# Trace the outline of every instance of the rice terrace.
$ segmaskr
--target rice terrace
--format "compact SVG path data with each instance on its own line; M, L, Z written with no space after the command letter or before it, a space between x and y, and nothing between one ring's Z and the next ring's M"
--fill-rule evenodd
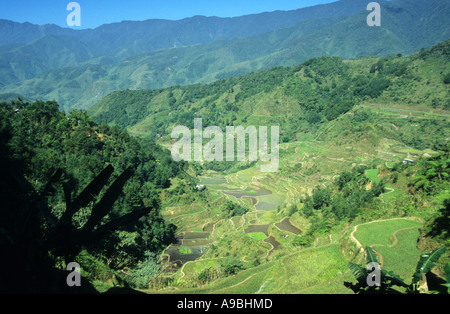
M193 294L240 295L256 294L251 300L271 300L270 294L450 294L450 0L362 0L238 1L176 1L142 1L135 13L128 2L100 0L62 5L56 1L0 1L0 121L0 293L17 294L149 294L172 311L165 297L183 300L184 309ZM291 308L299 308L300 300L294 295ZM38 16L45 25L32 24ZM21 22L6 19L21 16Z
M233 172L205 171L199 178L199 183L206 198L197 200L199 205L192 203L183 206L183 220L176 220L184 235L203 236L202 241L209 241L203 254L185 261L180 259L177 267L155 280L151 289L142 291L150 293L353 293L344 283L354 281L354 275L348 263L362 263L366 255L365 248L370 247L375 253L382 268L391 271L410 284L426 242L423 229L427 223L426 211L418 210L408 200L412 190L409 176L422 164L411 159L420 160L421 156L439 156L435 151L410 150L397 142L381 139L375 149L358 140L355 144L335 145L331 151L330 146L313 139L303 141L284 143L280 146L280 171L276 173L261 173L257 165ZM322 219L310 219L316 215L325 215L325 208L333 206L332 197L338 198L352 182L357 182L356 189L358 199L373 198L375 206L362 202L362 212L358 218L331 225ZM168 220L177 217L170 203L162 213ZM230 202L243 211L228 211ZM446 194L438 193L434 199L438 202ZM181 240L176 246L187 247ZM380 157L374 158L374 149Z
M179 264L178 270L156 283L151 290L143 290L152 293L352 293L343 283L354 280L352 272L348 266L348 262L362 262L365 256L364 248L369 247L374 250L382 268L393 272L410 283L421 254L418 246L426 218L426 212L416 212L407 200L411 189L408 172L418 165L408 158L419 159L423 156L431 156L439 154L431 150L421 151L408 149L397 142L381 139L377 147L378 159L373 160L374 149L358 141L359 146L348 144L334 146L332 151L318 140L310 140L286 143L280 146L281 171L274 173L260 173L257 165L226 174L211 170L203 173L198 182L209 200L200 207L191 203L184 207L182 229L185 234L194 233L209 225L208 249L201 256ZM345 185L353 181L352 176L360 182L360 197L368 197L364 194L376 193L376 211L364 208L360 218L330 227L311 220L310 211L319 213L317 204L337 185L339 191L345 192ZM236 215L224 216L223 207L229 201L246 210ZM173 213L170 206L163 211L164 216L171 220ZM393 204L394 210L384 219L375 219L388 213ZM405 218L407 210L416 213ZM231 269L230 273L224 274L224 269ZM327 232L317 231L325 227Z
M275 179L272 174L268 175L260 173L255 168L251 168L219 178L219 173L209 172L210 177L202 176L200 182L210 194L212 203L220 203L230 199L250 209L242 215L226 218L211 207L208 208L209 215L205 221L201 220L202 212L184 212L189 216L197 216L184 232L189 238L206 237L210 244L205 254L180 263L175 271L165 277L170 284L165 288L142 290L149 293L329 293L352 293L344 287L344 282L352 280L353 276L348 267L348 261L360 261L364 259L364 247L374 248L382 267L387 269L410 281L421 253L416 246L425 220L419 216L413 217L398 217L346 224L326 235L312 237L307 233L312 224L299 214L298 205L280 208L277 197L273 199L275 209L262 209L257 206L261 198L281 193L281 184L287 193L293 181L285 181L283 177ZM381 163L377 169L367 169L361 173L367 178L365 189L383 180L378 176L398 164ZM238 270L235 274L223 277L220 271L229 264ZM386 204L385 196L391 192L387 189L378 197L382 203ZM290 199L292 194L286 193L280 199ZM289 216L282 215L283 211L292 211ZM397 181L393 189L400 189ZM205 226L209 226L209 232L205 232ZM180 246L188 247L179 241ZM228 247L227 252L222 248Z

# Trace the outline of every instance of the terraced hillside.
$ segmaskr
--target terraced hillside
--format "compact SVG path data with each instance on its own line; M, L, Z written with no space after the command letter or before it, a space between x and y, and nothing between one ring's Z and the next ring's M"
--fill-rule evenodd
M261 172L259 163L239 165L217 170L204 162L196 184L206 187L201 193L190 186L195 196L188 201L172 201L163 197L163 217L178 227L180 241L165 251L170 256L162 274L153 280L147 293L350 293L342 283L353 280L347 266L349 261L361 260L361 246L371 246L376 251L386 268L409 280L420 253L416 247L422 222L438 209L441 201L434 197L415 193L411 188L416 179L417 167L428 159L441 154L439 150L446 145L441 141L449 136L449 111L414 104L396 103L388 96L386 102L363 103L316 129L315 134L300 133L298 140L281 143L279 171L272 173ZM244 214L231 215L223 210L225 204L230 201L247 210ZM359 203L354 200L367 197L380 184L385 188L368 202ZM346 202L357 202L349 210L355 210L356 215L335 211L348 206ZM357 176L357 180L349 182L341 180L347 176ZM417 221L401 219L396 217L418 216ZM171 189L176 190L179 185L175 180ZM367 222L384 218L380 222L367 224ZM405 158L416 162L403 164ZM318 203L320 192L325 200ZM427 142L427 137L433 137L433 143ZM326 201L327 194L335 204ZM342 193L341 202L335 193ZM352 188L346 192L345 184Z
M413 218L408 219L402 218L392 219L373 221L368 223L355 226L352 233L351 237L357 244L361 248L369 246L373 248L378 256L380 263L382 267L393 271L398 274L403 278L410 281L421 252L417 248L417 240L419 236L419 231L423 223Z
M136 161L138 169L133 181L124 187L126 200L116 206L121 212L124 203L131 212L144 204L153 207L148 216L153 223L134 233L120 229L115 235L124 251L114 257L118 271L114 271L86 252L79 255L89 267L90 280L103 291L119 283L119 278L148 293L351 293L343 283L354 280L348 262L362 262L361 246L373 247L384 267L408 279L420 253L436 247L448 245L446 234L450 171L448 140L450 136L448 102L450 95L446 78L449 41L407 57L367 58L345 61L338 58L316 58L295 67L274 69L212 84L156 90L117 92L104 99L96 108L97 118L129 129L142 138L133 138L115 126L96 124L83 112L75 111L68 116L58 112L56 103L23 104L20 100L2 108L11 120L23 118L15 132L26 134L19 126L27 124L28 112L37 118L30 124L37 128L44 126L48 116L54 115L53 124L38 132L48 145L64 144L77 154L84 145L99 146L97 159L71 158L88 168L103 158L114 156L120 168ZM279 166L276 172L262 172L260 161L202 162L175 163L166 149L174 143L169 137L171 127L178 123L189 125L195 117L203 118L206 125L280 125L282 139L279 148ZM44 160L50 177L54 158L39 147L32 149L39 156L31 162ZM139 246L141 255L129 263L134 269L125 268L122 259ZM447 253L438 264L436 273L445 278L445 264L450 258ZM66 130L61 139L53 133L62 128ZM123 140L133 149L118 149ZM58 208L66 206L62 191ZM161 145L149 143L155 137ZM110 144L110 138L117 138L117 143ZM149 244L140 248L138 242ZM97 278L109 278L105 283Z
M412 154L405 145L403 150L399 150L398 145L387 145L384 141L369 150L364 146L331 146L315 141L284 143L281 149L282 158L281 171L269 174L260 172L258 165L226 175L211 170L200 177L200 183L210 195L208 203L199 202L183 206L167 206L163 212L164 217L179 226L183 236L182 240L171 248L179 256L184 249L192 249L191 243L183 242L186 236L202 243L205 250L197 255L188 255L176 265L155 281L151 289L143 291L150 293L351 293L342 283L352 280L352 275L348 268L348 261L362 260L361 247L370 246L378 253L383 266L407 279L411 278L420 253L416 246L420 228L424 225L422 218L390 218L366 222L339 223L321 235L317 233L307 242L306 237L315 224L301 212L305 205L301 195L307 196L319 186L323 188L336 182L341 172L365 164L369 166L364 173L368 178L362 189L371 189L372 183L386 180L386 171ZM406 194L401 178L397 183L391 183L378 198L380 208L389 208ZM243 216L224 217L220 208L223 203L230 200L249 209ZM236 273L223 276L220 271L231 261L236 268ZM285 170L290 165L295 165L300 162L303 166L295 172ZM416 157L437 153L428 150L414 152ZM380 157L374 158L377 148L384 150ZM377 168L370 168L374 160L378 161ZM309 170L313 165L317 167L313 173Z

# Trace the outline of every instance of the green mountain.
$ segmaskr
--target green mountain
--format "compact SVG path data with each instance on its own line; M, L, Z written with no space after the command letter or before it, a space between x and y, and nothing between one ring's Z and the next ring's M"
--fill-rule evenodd
M1 87L0 93L15 93L30 98L55 99L67 110L74 107L88 108L112 91L127 89L155 89L165 87L198 83L209 83L219 79L246 74L254 71L270 69L276 66L288 66L301 63L313 57L326 56L338 56L345 59L363 56L386 56L399 53L409 54L422 48L428 48L450 37L450 25L445 23L450 4L444 0L420 1L393 0L388 2L381 2L382 27L369 27L366 23L368 12L364 7L343 16L341 8L355 7L353 1L342 1L335 3L333 7L322 6L321 14L311 14L301 22L289 27L277 25L282 28L253 36L243 33L246 37L214 41L209 43L177 48L164 49L139 55L124 54L127 58L117 62L110 56L96 57L96 64L88 64L49 71L34 78ZM12 71L5 71L5 75L12 77ZM274 16L283 14L277 11ZM226 38L218 36L214 39Z
M87 45L68 36L59 36L50 35L42 37L20 46L14 45L12 48L0 53L0 64L1 68L0 72L3 79L1 85L2 86L8 83L18 82L33 78L52 69L77 66L94 58L91 50Z
M449 256L450 239L448 233L450 170L448 139L450 135L450 39L407 56L367 57L345 60L339 57L320 56L293 66L272 68L210 83L149 90L126 90L113 92L89 109L93 121L85 111L73 110L68 114L60 111L58 102L48 101L0 103L0 151L1 167L0 248L6 255L0 261L2 276L0 291L8 293L78 292L83 293L113 292L188 293L284 294L291 293L417 293L424 291L448 293ZM203 125L280 125L281 135L279 170L273 173L261 172L259 162L176 163L164 147L170 145L170 132L177 123L191 128L195 117L203 118ZM380 262L384 279L382 288L367 286L364 260ZM74 261L82 267L82 287L68 287L66 267Z
M357 106L363 104L392 104L403 105L411 110L439 111L448 112L450 108L450 96L447 78L450 72L449 62L450 40L428 49L406 56L393 56L381 58L370 57L347 60L337 57L321 57L311 59L299 65L290 67L277 67L269 70L251 73L243 76L219 80L210 84L200 84L151 90L127 90L112 92L88 110L90 114L97 122L112 123L135 134L155 139L163 138L167 141L173 127L178 124L185 125L192 128L193 118L203 118L203 125L216 125L223 128L228 125L279 125L283 141L288 142L299 139L304 133L315 132L323 128L323 136L329 138L334 136L339 137L342 130L331 132L334 121ZM394 139L421 148L440 148L442 136L433 136L440 133L444 138L449 136L447 121L444 119L430 129L426 127L413 131L386 132Z
M132 45L134 46L133 50L141 52L173 47L174 43L180 46L207 43L216 40L225 40L237 37L246 37L296 25L298 23L305 20L335 16L342 16L354 14L365 7L366 3L360 0L344 0L326 4L318 5L295 10L267 12L236 17L228 18L197 16L176 20L153 19L142 21L124 21L100 26L94 29L76 30L61 27L54 25L34 25L30 23L19 23L0 19L0 46L13 43L26 43L48 35L59 36L70 36L87 44L103 50L109 50L110 55L117 53L117 49L123 50Z
M79 65L85 62L105 64L122 61L126 58L131 56L174 47L179 47L210 43L217 40L224 40L247 37L293 26L305 20L335 16L347 16L355 13L362 9L364 5L362 0L351 0L289 11L279 11L256 14L233 18L225 18L196 16L175 21L165 20L127 21L103 25L95 29L77 30L62 28L55 25L47 25L41 26L28 23L17 23L5 20L0 20L0 50L3 60L3 67L16 75L15 80L1 80L5 82L21 81L53 69L57 69ZM86 49L89 54L83 54L84 58L74 58L71 63L62 55L67 53L66 48L73 54L81 55ZM27 58L33 60L37 68L29 68L30 63L23 62L23 67L19 61L27 61ZM43 44L53 50L42 49ZM56 58L59 53L61 60ZM9 68L8 62L12 63Z

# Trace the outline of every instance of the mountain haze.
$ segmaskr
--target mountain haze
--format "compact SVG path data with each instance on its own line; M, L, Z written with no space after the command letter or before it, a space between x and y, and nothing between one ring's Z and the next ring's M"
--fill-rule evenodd
M448 111L450 107L450 96L445 78L450 72L448 63L450 56L450 39L429 49L409 56L393 56L382 58L367 57L349 60L344 60L338 57L321 57L311 59L299 65L288 67L278 67L265 71L254 72L243 76L219 80L210 84L200 84L152 90L127 90L112 92L87 111L93 119L100 123L114 124L135 134L155 139L163 138L167 140L173 127L178 124L192 126L194 118L202 118L204 125L215 125L224 128L228 125L279 125L284 142L297 139L298 134L308 133L346 113L356 106L365 103L407 104L410 109ZM411 134L402 134L401 137L414 138L428 146L439 145L434 139L437 134L443 132L448 135L448 124L445 120L431 132L416 131Z
M27 51L26 47L32 45L37 40L44 40L48 36L61 38L60 46L65 47L65 38L69 37L76 43L89 47L91 58L107 56L117 61L135 54L146 53L167 48L187 46L209 43L218 40L226 40L247 37L293 26L303 21L318 18L324 18L332 16L346 16L356 13L364 7L365 0L349 0L289 11L276 11L231 18L196 16L174 21L170 20L154 19L143 21L123 21L118 23L106 24L94 29L80 30L75 30L52 25L45 25L41 26L28 23L18 23L0 19L0 47L14 43L13 50L22 50ZM61 68L59 64L47 68ZM31 52L28 57L35 56Z
M93 30L76 31L59 29L60 35L48 35L25 44L10 44L0 47L1 76L0 93L11 95L19 94L29 98L56 99L64 109L79 108L88 108L110 92L123 89L149 89L197 83L209 83L218 79L240 75L277 66L290 66L318 56L337 56L348 59L363 56L385 56L399 53L408 54L448 39L450 35L450 25L446 22L450 3L444 0L395 0L382 3L382 27L369 27L366 23L368 12L365 8L368 1L346 0L292 11L279 11L233 18L202 17L198 16L178 21L151 20L142 22L127 22L105 25ZM48 26L43 29L55 32L55 27ZM73 39L62 34L77 34ZM13 38L24 38L20 33ZM52 50L44 47L59 47Z
M0 293L68 293L231 294L450 294L450 29L448 0L395 0L381 2L381 27L367 26L367 0L343 0L330 4L289 11L277 11L232 18L196 16L177 21L161 20L125 21L79 31L51 25L36 25L0 20L0 252ZM365 263L377 263L381 284L372 286L366 280L374 275ZM263 308L263 303L254 298L254 307ZM74 265L83 272L66 272Z

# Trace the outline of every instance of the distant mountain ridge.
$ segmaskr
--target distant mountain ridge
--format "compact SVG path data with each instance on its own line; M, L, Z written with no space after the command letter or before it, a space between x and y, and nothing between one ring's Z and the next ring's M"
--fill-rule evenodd
M235 18L222 18L198 16L178 21L152 20L141 22L126 22L104 25L93 30L74 31L49 25L41 28L47 35L26 43L7 43L0 47L0 94L14 95L19 94L29 98L56 99L66 111L72 108L88 108L112 91L126 89L150 89L197 83L207 83L218 79L241 75L254 71L297 64L311 58L325 55L346 58L356 58L360 56L385 56L399 53L406 54L429 47L450 38L450 25L447 18L450 8L450 2L446 0L395 0L380 3L382 7L382 27L370 27L366 25L367 0L342 0L330 4L290 11L278 11ZM10 40L26 36L17 30L10 34ZM0 36L4 33L1 26L4 21L0 23ZM155 33L148 30L159 29ZM123 32L127 28L132 31Z
M76 30L68 28L63 28L53 24L41 25L36 25L29 23L19 23L6 20L0 20L0 87L11 84L35 78L49 71L70 67L82 66L86 64L99 64L103 65L116 64L123 61L127 58L142 54L170 48L207 44L220 40L229 40L257 35L292 26L311 19L351 15L365 7L365 0L346 0L296 10L268 12L237 17L227 18L196 16L174 21L170 20L154 19L143 21L126 21L103 25L94 29Z
M113 49L114 53L119 53L123 49L128 49L130 45L135 45L135 41L140 49L131 49L131 53L149 52L160 49L169 48L175 46L185 46L208 43L217 40L227 40L239 37L246 37L269 32L278 29L290 27L306 20L336 16L347 16L362 10L366 4L367 0L343 0L335 2L295 10L267 12L229 18L195 16L178 20L151 19L143 21L125 21L102 25L94 29L75 30L68 28L63 28L53 24L41 25L36 25L29 23L18 23L6 20L0 20L0 45L15 43L26 43L48 35L59 36L70 36L79 41L92 46L96 50L100 50L97 55L104 55L106 50Z

